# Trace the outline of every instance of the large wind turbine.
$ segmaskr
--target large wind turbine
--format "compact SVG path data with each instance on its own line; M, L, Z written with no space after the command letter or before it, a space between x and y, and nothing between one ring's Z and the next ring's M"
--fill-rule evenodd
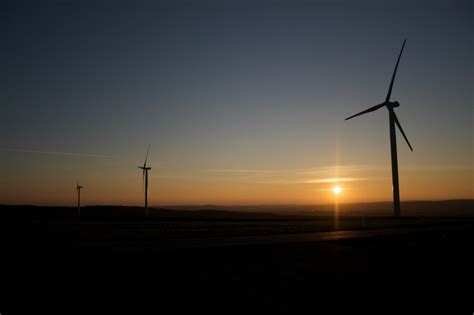
M395 78L400 60L406 41L405 39L402 46L392 77L389 88L388 93L384 102L347 118L346 120L377 110L385 106L389 113L390 137L391 153L392 175L393 190L394 210L394 216L397 217L401 216L400 205L399 189L398 168L396 136L395 124L399 128L411 151L413 151L412 147L402 128L400 123L395 113L394 108L400 106L399 101L391 102L390 99Z
M148 171L151 170L151 167L147 167L146 164L150 146L149 144L147 151L145 160L143 166L139 166L137 167L143 170L143 179L145 187L145 216L148 217L148 199L147 201L148 195Z
M81 206L80 202L81 190L84 187L79 185L79 181L77 181L76 187L77 195L77 199L78 197L77 202L78 212L78 216L82 215L81 214L80 210Z

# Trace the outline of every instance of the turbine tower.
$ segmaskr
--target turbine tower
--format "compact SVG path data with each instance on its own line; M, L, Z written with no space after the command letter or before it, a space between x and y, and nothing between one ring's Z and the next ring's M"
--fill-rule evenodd
M357 116L372 112L385 106L389 113L390 138L391 154L392 174L393 194L394 216L398 218L401 214L400 205L399 189L398 166L397 154L396 133L395 124L399 129L412 152L413 149L408 139L403 130L393 108L400 107L399 101L391 102L390 99L395 78L400 60L406 41L405 39L402 46L391 80L387 96L384 102L347 118L344 120L348 120Z
M145 160L143 166L139 166L137 167L143 170L143 176L145 195L145 204L144 202L145 210L145 216L148 217L148 171L151 170L151 167L147 167L146 164L150 146L149 144L147 151Z
M81 206L80 202L81 190L84 187L79 185L79 181L77 181L76 187L77 195L77 199L78 197L77 202L78 212L78 216L82 215L81 214L80 210Z

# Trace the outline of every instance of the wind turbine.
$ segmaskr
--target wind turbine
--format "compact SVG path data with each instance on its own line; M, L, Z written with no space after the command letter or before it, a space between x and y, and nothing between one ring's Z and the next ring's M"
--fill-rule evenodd
M79 181L77 181L76 188L77 194L77 198L79 199L77 199L78 215L79 216L81 215L80 211L81 205L80 203L81 189L84 187L79 185Z
M151 170L151 167L147 167L146 164L150 146L149 144L147 151L145 160L143 166L139 166L137 167L143 170L143 179L145 187L145 216L148 217L148 175L148 171Z
M388 93L384 102L344 119L346 120L377 110L385 106L389 113L390 138L391 152L392 175L394 208L394 216L397 217L401 216L400 205L399 188L398 167L397 152L396 135L395 124L399 129L412 152L413 149L407 137L404 132L393 108L401 106L398 101L391 102L390 99L395 78L400 60L406 41L405 39L402 46L392 77L389 88Z

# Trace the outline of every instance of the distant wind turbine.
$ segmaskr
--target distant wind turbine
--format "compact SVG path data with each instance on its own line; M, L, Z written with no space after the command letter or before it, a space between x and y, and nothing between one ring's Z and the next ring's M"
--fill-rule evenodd
M365 114L379 109L385 106L389 113L390 137L391 153L392 175L393 190L394 210L394 216L398 218L401 214L400 205L399 188L398 167L397 152L396 135L395 124L399 128L411 151L414 151L407 137L404 132L398 119L393 109L400 106L399 101L391 102L390 99L395 78L400 60L406 41L405 39L402 46L392 77L389 88L388 93L384 102L347 118L344 120L348 120L357 116Z
M148 217L148 171L152 169L151 168L146 166L148 154L149 152L150 146L149 144L147 151L145 160L143 166L139 166L137 167L143 170L143 178L145 189L145 216Z
M76 187L77 195L78 200L77 198L78 215L79 217L81 214L80 210L81 206L80 199L81 193L81 189L84 187L79 185L79 181L77 181Z

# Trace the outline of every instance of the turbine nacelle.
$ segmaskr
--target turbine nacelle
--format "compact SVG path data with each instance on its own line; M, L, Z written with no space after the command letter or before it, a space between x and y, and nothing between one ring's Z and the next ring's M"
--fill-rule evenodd
M387 106L391 108L395 108L400 106L400 103L396 101L394 102L388 102Z

